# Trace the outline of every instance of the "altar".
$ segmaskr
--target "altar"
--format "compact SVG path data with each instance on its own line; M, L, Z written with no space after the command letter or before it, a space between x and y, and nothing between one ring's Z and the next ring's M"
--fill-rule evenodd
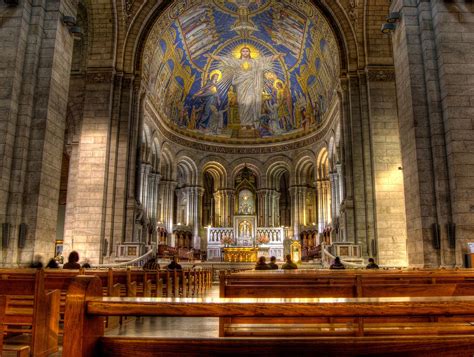
M232 221L233 227L207 227L207 260L230 262L256 262L259 256L264 256L269 259L271 256L275 256L278 260L282 261L284 249L283 244L285 230L281 227L257 227L257 220L255 202L255 194L247 189L241 189L238 195L238 207Z
M228 262L257 262L258 248L242 247L223 247L223 261Z

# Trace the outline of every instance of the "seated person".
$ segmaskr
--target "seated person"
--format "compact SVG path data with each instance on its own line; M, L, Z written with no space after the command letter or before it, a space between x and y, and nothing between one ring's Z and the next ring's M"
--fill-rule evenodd
M54 258L51 258L46 266L46 268L55 269L59 268L59 266L57 262Z
M69 254L68 258L68 262L67 263L63 265L63 269L80 269L81 267L79 263L78 264L79 259L79 255L77 251L73 251Z
M89 259L85 259L84 263L82 264L82 268L86 269L90 269L91 267L91 263L90 265Z
M181 265L177 263L178 259L175 255L174 257L173 255L171 263L167 266L168 271L169 270L182 270L182 269Z
M156 257L152 257L144 264L143 269L144 270L158 270L160 269L160 265L156 262Z
M282 269L296 269L298 268L296 264L291 260L291 255L289 254L287 255L286 256L286 262L282 265Z
M43 259L42 255L38 254L34 256L34 258L33 262L29 265L30 268L39 269L43 268Z
M274 269L279 269L278 265L276 263L276 257L274 256L273 255L270 259L270 263L268 264L269 268L273 270Z
M271 268L266 264L266 260L265 256L260 256L256 264L255 269L256 270L268 270Z
M335 257L335 259L333 263L331 264L330 269L335 269L333 270L341 269L345 269L345 267L340 260L340 258L339 257Z
M367 264L366 269L379 269L379 267L375 262L373 258L369 258L368 261L368 266Z

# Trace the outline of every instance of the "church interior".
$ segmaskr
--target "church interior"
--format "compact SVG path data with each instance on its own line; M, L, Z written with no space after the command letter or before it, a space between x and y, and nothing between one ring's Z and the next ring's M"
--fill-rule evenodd
M53 0L0 0L0 206L1 241L0 260L0 348L13 356L212 355L319 353L326 355L425 355L473 355L474 333L468 317L474 315L474 185L474 3L460 0ZM25 350L8 342L28 334ZM149 336L169 323L176 328L167 334ZM201 317L203 334L182 336L181 329L198 331ZM182 325L174 325L178 318L189 319ZM194 346L183 351L182 343Z

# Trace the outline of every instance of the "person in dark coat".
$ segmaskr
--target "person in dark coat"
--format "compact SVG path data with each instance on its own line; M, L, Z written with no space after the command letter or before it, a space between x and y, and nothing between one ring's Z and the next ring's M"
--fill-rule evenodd
M279 269L278 265L276 263L276 257L274 256L273 255L270 259L270 263L267 265L271 268L270 269L274 270L275 269Z
M79 255L77 251L73 251L69 254L68 258L68 262L67 263L63 265L63 269L80 269L81 267L79 263Z
M168 271L169 270L182 270L182 266L181 265L177 263L177 259L178 260L176 256L174 256L173 255L171 263L167 266Z
M379 267L375 262L373 258L369 258L368 261L368 266L367 264L366 269L379 269Z
M266 264L266 260L265 256L260 256L256 264L255 269L256 270L268 270L271 268Z
M292 261L291 256L292 255L288 254L286 256L286 262L282 265L282 269L296 269L298 268L296 264Z
M345 267L340 260L340 258L339 257L335 257L335 259L333 263L331 264L330 269L336 270L345 269Z

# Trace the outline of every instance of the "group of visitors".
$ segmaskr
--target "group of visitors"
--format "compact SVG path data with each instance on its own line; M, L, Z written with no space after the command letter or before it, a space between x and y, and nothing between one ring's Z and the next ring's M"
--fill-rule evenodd
M151 257L143 266L143 270L159 270L160 266L158 262L156 257ZM178 263L178 259L175 255L171 258L171 262L167 265L167 269L170 270L182 270L182 266ZM195 267L194 265L193 268Z
M266 261L266 257L265 256L261 256L258 260L255 267L255 270L270 270L279 269L278 265L276 263L276 257L274 256L270 257L270 261L267 265ZM286 262L282 265L281 269L296 269L298 268L296 264L291 260L291 255L287 254L289 255L286 255Z
M81 265L79 263L79 255L77 251L72 251L68 257L68 262L63 265L63 269L71 269L90 268L92 267L87 261ZM276 263L276 257L272 256L269 263L266 263L266 256L260 256L256 264L255 270L272 270L279 269L279 267ZM157 257L151 257L143 266L143 270L159 270L160 266L157 262ZM178 257L173 256L170 263L166 266L168 270L182 270L182 266L178 262ZM285 263L282 265L281 269L298 269L297 265L291 260L291 255L287 254ZM335 270L346 269L340 258L336 256L332 264L330 265L330 269ZM38 255L30 265L30 268L36 268L38 269L43 268L42 258ZM59 264L55 258L51 258L46 267L47 268L54 269L59 268ZM380 269L373 258L369 258L366 269Z
M331 264L330 269L336 270L341 269L345 269L345 268L344 264L341 261L339 257L335 257L334 262ZM376 264L374 259L373 258L369 258L368 260L368 264L366 267L366 269L379 269L379 266Z
M278 269L278 265L276 263L276 257L272 256L269 263L267 265L265 256L260 256L256 264L255 270L267 270ZM282 269L298 269L297 265L291 260L291 256L288 254L286 257L286 262L282 265ZM330 267L331 270L338 270L345 269L345 265L341 262L340 257L336 257ZM375 262L373 258L368 258L368 264L365 269L379 269L379 266Z
M91 266L87 260L82 265L78 263L80 259L77 251L72 251L68 257L68 262L63 265L63 269L74 269L87 268L91 268ZM39 269L43 268L44 266L41 255L36 255L33 262L30 264L30 268L34 268ZM51 258L46 265L45 268L54 269L58 269L60 266L56 258Z

